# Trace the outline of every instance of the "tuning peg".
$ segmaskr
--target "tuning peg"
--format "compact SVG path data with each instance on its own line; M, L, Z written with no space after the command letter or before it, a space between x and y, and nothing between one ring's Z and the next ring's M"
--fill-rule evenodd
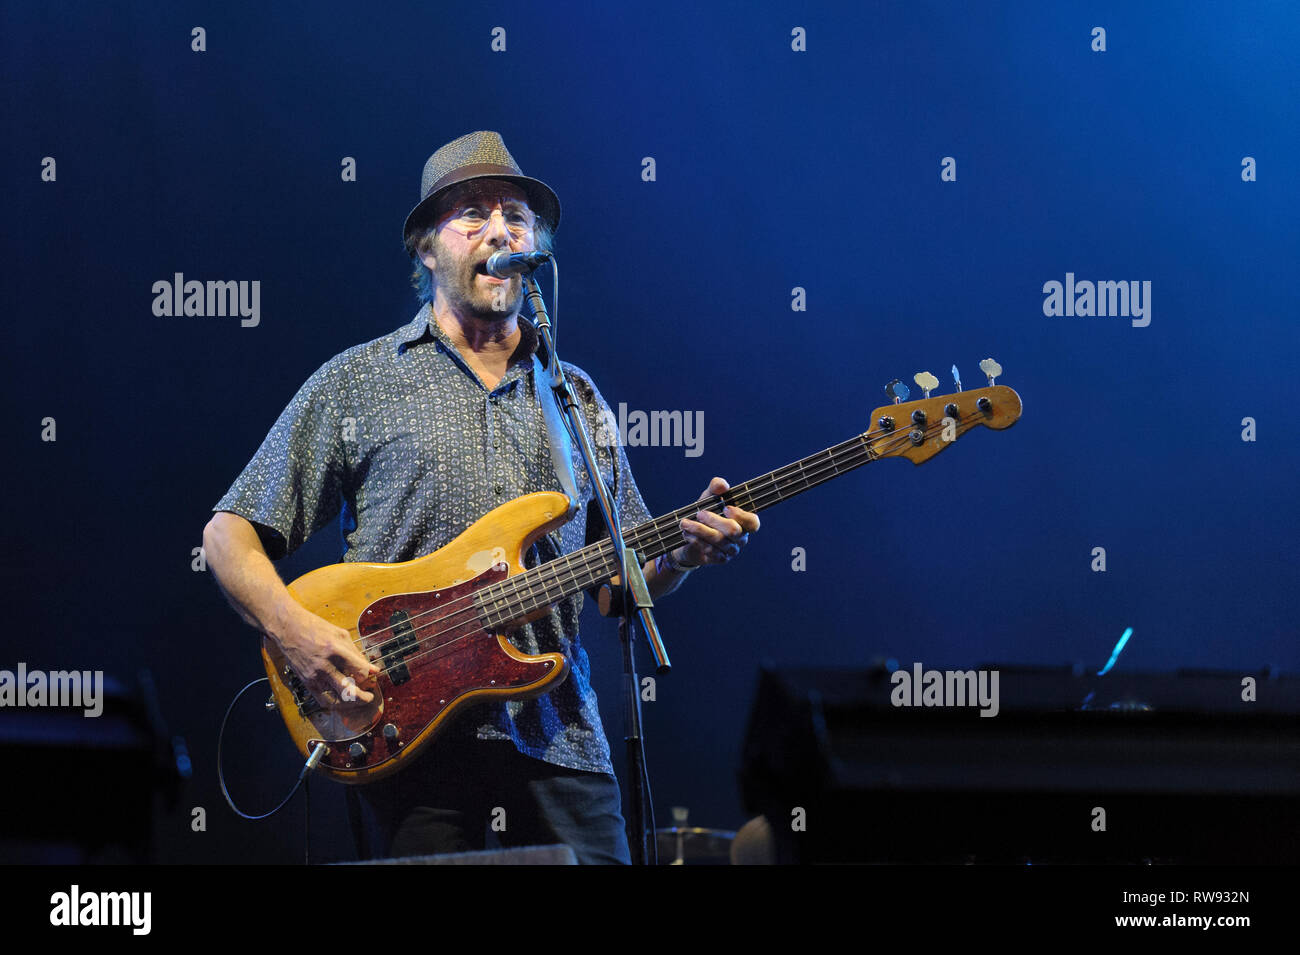
M986 358L980 362L979 366L986 375L988 379L989 386L994 386L996 378L1002 374L1002 367L998 362L991 358Z
M886 393L893 399L895 404L900 403L908 398L910 394L910 390L901 380L896 378L890 381L885 388Z
M914 381L923 391L923 398L929 398L931 390L937 387L939 383L938 379L927 371L914 375Z
M952 367L951 371L955 384L957 393L962 390L962 385L959 372L955 363Z

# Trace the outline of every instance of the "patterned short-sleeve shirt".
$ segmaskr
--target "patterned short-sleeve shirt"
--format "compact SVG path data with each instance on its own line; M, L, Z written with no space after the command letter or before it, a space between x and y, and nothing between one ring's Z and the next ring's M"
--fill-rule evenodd
M272 560L292 552L315 532L339 517L347 561L395 562L413 559L443 547L495 506L536 490L559 490L532 361L515 362L491 391L467 364L425 304L412 321L395 332L341 353L312 374L277 420L259 450L214 510L231 512L250 520ZM613 774L610 755L591 683L589 659L577 633L582 593L559 602L549 614L513 632L508 638L523 653L563 652L571 665L568 678L550 693L529 701L485 704L474 711L479 739L510 739L522 753L560 766ZM530 548L524 563L531 567L600 539L604 529L580 455L572 450L580 500L574 519ZM612 488L625 530L651 519L617 440L594 440L601 473ZM593 436L609 426L610 409L588 376L575 366L564 363ZM522 317L519 324L529 354L537 348L536 332Z

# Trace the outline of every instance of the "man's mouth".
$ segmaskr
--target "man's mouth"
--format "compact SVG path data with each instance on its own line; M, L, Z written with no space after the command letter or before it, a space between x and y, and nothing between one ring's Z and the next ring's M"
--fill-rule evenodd
M476 274L484 276L491 282L503 283L507 280L492 276L487 272L486 261L485 261L478 264L475 268Z

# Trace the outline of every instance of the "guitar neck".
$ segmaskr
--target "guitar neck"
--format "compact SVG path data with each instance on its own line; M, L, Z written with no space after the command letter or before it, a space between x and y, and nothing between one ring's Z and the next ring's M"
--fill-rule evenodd
M857 468L880 456L863 433L846 441L731 488L721 496L710 496L623 532L626 543L647 561L684 544L680 521L704 510L720 514L729 503L756 513ZM603 582L619 572L612 542L607 540L581 549L484 589L479 612L490 626L501 628L563 598Z
M842 443L735 486L720 496L712 496L685 506L639 526L626 536L628 544L633 547L646 559L651 559L684 544L679 522L684 518L690 518L702 510L720 514L729 503L752 512L759 512L861 466L876 457L863 434Z

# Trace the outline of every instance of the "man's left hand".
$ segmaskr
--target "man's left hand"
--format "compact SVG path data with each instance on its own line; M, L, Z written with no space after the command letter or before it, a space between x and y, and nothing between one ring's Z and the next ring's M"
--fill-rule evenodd
M680 524L686 544L675 551L674 556L682 563L690 565L723 564L736 557L748 541L749 534L759 530L760 522L756 514L733 505L727 504L721 515L705 510L698 511L694 519L684 518ZM714 477L698 501L724 494L731 487L722 477Z

